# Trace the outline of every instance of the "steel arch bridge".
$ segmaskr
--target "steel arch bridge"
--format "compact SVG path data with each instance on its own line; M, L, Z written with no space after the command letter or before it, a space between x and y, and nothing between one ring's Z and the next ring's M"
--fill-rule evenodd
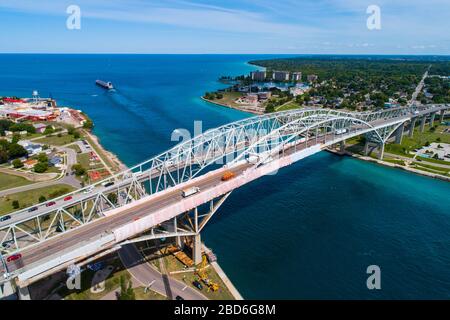
M135 203L140 203L194 182L221 168L231 169L245 166L246 173L288 156L303 154L295 157L295 161L335 144L358 135L365 135L368 140L383 146L395 131L403 133L404 124L411 122L413 127L417 118L427 119L430 115L433 122L436 113L441 112L441 118L450 105L432 105L418 106L410 106L373 112L348 112L325 109L301 109L267 114L238 121L207 131L133 167L92 185L41 204L37 207L27 208L13 213L10 220L0 223L0 252L7 255L32 249L50 240L93 223L97 219L111 216ZM197 235L232 190L228 190L218 197L209 199L211 203L209 213L204 216L204 222L197 221L198 217L196 210L195 228L178 231L176 218L181 212L175 214L175 229L171 233L160 223L150 227L151 235L146 239L170 236ZM128 240L138 234L128 234L119 241Z

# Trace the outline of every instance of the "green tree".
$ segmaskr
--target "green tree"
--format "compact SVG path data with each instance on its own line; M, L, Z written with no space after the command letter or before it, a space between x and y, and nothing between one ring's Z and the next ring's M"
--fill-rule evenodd
M37 158L38 161L42 163L48 163L49 160L46 154L44 153L40 153Z
M34 172L39 173L44 173L48 168L48 163L40 162L38 162L34 167Z
M8 154L10 159L26 156L28 153L22 146L15 143L11 143L8 147Z
M75 131L73 132L73 136L75 139L79 139L81 135L80 135L79 131Z
M72 166L72 171L76 174L74 175L80 176L84 175L86 172L86 170L81 164L77 163Z
M12 207L15 209L17 209L21 206L20 205L18 200L13 200L12 203Z
M20 168L24 166L24 165L20 159L14 159L12 162L13 167L16 168Z
M54 129L53 126L49 125L47 125L47 126L43 133L46 135L48 135L54 133Z
M75 133L75 128L72 126L68 126L67 129L67 131L69 135L73 135L74 131Z
M112 204L116 204L117 202L117 194L115 193L112 193L108 194L107 198Z
M38 203L42 203L46 201L47 200L45 196L42 195L40 196L38 201L40 202Z
M120 292L118 295L118 300L135 300L135 293L132 287L132 285L131 281L128 282L128 286L127 287L127 282L125 276L123 275L121 275L120 280Z
M86 119L86 120L83 124L83 128L89 130L91 130L92 129L94 125L92 120L88 119Z

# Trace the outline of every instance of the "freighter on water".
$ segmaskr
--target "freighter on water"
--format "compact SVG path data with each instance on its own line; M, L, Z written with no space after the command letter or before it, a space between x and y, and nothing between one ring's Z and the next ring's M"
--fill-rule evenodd
M114 89L114 87L112 83L110 82L105 82L101 80L96 80L96 84L106 89L111 90L109 89Z

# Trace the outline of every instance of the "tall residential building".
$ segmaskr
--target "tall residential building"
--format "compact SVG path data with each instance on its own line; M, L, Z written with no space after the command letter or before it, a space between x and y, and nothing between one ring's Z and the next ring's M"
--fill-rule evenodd
M317 81L318 77L317 75L312 74L307 76L307 81L309 82L313 82Z
M293 72L292 76L292 80L295 81L301 81L302 79L302 73L300 72Z
M266 77L266 72L264 71L255 71L251 72L251 77L253 81L257 81L261 82L265 81Z
M273 74L273 80L278 81L289 81L290 72L280 71L274 71Z

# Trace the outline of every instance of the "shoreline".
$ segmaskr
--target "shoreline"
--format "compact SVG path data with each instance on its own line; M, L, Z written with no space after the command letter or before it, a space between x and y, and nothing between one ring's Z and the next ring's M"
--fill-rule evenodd
M200 98L204 101L208 103L223 107L236 110L243 112L248 113L255 115L262 115L265 113L263 112L257 112L253 110L243 109L245 108L236 107L226 104L222 103L207 99L202 96Z
M357 154L348 151L342 152L328 148L323 150L333 154L341 156L346 156L363 161L371 162L379 165L391 168L398 169L409 172L414 174L423 176L443 181L450 182L450 178L436 173L427 172L393 163Z

